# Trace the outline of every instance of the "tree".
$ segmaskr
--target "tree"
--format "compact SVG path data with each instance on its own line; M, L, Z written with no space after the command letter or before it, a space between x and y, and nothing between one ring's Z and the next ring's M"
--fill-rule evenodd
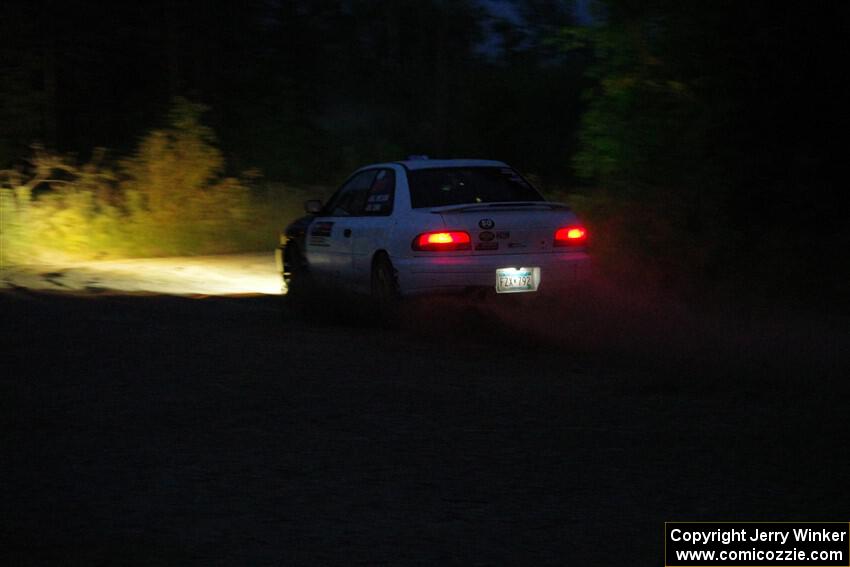
M666 275L720 276L734 272L760 270L781 279L781 257L794 250L795 270L801 270L814 233L836 235L836 217L825 209L836 203L835 180L830 173L834 150L826 142L826 133L834 129L827 119L836 115L837 92L829 61L836 56L841 36L834 22L841 19L826 6L800 5L781 9L773 3L702 2L609 0L604 2L606 19L591 30L567 30L565 37L591 47L594 59L591 75L596 84L588 93L588 108L582 119L580 149L573 163L591 187L591 201L611 216L635 222L623 228L618 246L644 258L655 258ZM789 218L803 219L804 233L786 231Z

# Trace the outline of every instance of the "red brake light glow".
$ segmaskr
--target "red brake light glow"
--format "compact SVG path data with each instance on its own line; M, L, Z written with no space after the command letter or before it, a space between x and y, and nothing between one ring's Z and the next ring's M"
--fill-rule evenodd
M577 226L568 226L557 230L555 234L554 245L557 246L577 246L585 244L587 239L587 232L583 227Z
M448 231L446 232L429 232L418 235L413 241L412 248L418 251L445 251L466 250L471 248L471 240L468 232L458 231Z

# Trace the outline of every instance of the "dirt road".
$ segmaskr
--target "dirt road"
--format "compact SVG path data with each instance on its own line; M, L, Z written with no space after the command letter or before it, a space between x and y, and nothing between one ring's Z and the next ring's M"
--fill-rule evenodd
M421 312L418 319L391 332L359 323L349 316L311 324L289 316L278 295L232 298L39 293L20 290L1 293L4 365L0 380L1 435L0 556L1 564L267 565L388 564L661 565L664 520L847 520L849 468L846 394L836 362L811 367L804 377L796 369L728 362L713 367L665 357L661 363L587 344L578 346L528 336L527 329L486 316L453 313L443 304ZM563 319L546 323L561 328Z

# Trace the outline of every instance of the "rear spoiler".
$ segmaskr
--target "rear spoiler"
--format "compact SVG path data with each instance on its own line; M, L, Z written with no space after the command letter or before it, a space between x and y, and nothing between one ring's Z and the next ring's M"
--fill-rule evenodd
M542 201L528 201L524 202L508 202L480 203L456 206L450 206L431 209L431 213L438 214L475 211L500 210L537 208L544 208L552 210L571 210L568 205L561 203Z

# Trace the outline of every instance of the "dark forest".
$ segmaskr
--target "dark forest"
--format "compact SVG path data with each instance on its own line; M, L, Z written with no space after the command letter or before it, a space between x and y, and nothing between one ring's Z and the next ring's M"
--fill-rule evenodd
M229 3L153 2L104 5L91 2L3 2L0 14L3 41L0 45L0 163L7 212L35 199L62 210L71 207L60 184L43 181L63 168L65 185L85 177L96 186L88 217L117 204L116 216L133 213L128 194L154 190L127 165L163 158L143 154L152 134L160 133L173 144L178 132L209 146L211 163L185 194L204 186L238 186L251 201L244 210L256 211L260 195L278 228L296 214L279 203L302 198L304 187L332 187L363 163L398 160L409 154L502 159L526 173L552 196L568 200L593 222L597 254L612 271L638 271L656 283L691 290L723 284L758 297L768 292L807 301L814 295L834 297L846 294L846 262L839 261L849 241L837 169L847 102L840 94L846 38L838 3L799 4L605 0L577 4L548 0L522 2L290 0ZM125 247L114 253L135 255L193 251L191 244ZM259 247L275 236L266 232L258 237L206 252ZM186 205L186 219L208 215L215 203L199 212ZM180 182L165 180L179 205ZM157 221L164 225L180 213L177 209ZM13 194L22 185L36 193Z

